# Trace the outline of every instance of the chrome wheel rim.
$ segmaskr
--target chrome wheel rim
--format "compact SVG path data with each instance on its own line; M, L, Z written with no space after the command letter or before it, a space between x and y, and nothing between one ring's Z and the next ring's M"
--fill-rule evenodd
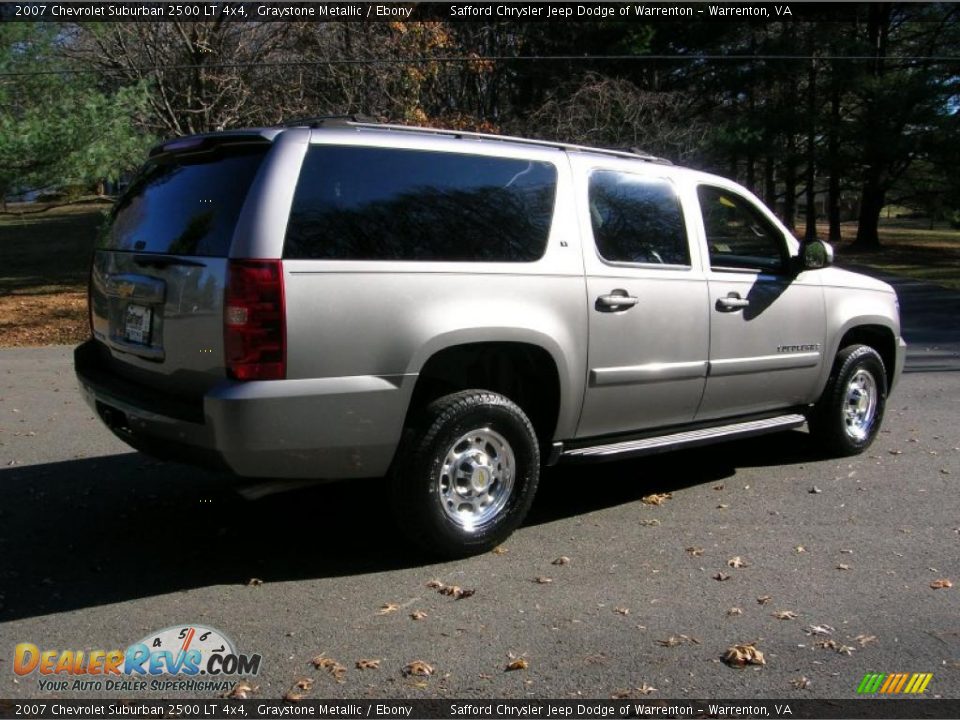
M847 435L856 441L860 442L866 439L870 433L875 421L878 399L877 383L872 374L864 369L858 369L850 379L846 387L843 409L843 417Z
M464 434L449 446L440 469L437 486L442 508L449 519L464 530L471 531L481 528L498 516L508 502L514 486L516 462L514 453L510 445L502 435L487 427L472 430Z

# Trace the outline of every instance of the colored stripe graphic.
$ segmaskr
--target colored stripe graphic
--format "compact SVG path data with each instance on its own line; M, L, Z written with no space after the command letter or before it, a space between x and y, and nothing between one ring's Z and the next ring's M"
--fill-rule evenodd
M855 691L859 694L872 694L876 693L887 694L920 694L924 692L932 679L932 673L866 673Z

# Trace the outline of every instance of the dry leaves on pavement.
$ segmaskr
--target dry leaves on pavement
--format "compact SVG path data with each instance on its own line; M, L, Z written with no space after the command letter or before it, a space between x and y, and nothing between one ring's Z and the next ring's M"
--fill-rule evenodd
M564 565L568 565L571 561L570 557L566 556L561 556L553 560L551 564L559 566Z
M952 581L944 578L936 580L930 583L930 587L933 589L950 589L953 585Z
M527 659L523 657L517 657L509 662L505 667L505 671L510 671L525 670L529 668L529 663Z
M227 693L220 696L224 698L235 699L249 699L251 695L259 690L259 686L254 686L246 681L241 680Z
M378 615L384 615L392 613L399 609L400 605L396 603L386 603L379 608L377 612Z
M409 614L410 618L416 621L422 620L428 617L428 612L421 610L417 610Z
M740 556L736 556L728 560L727 565L733 568L740 568L749 566L747 562L743 560Z
M330 674L337 682L344 682L344 676L346 673L346 668L338 662L324 654L320 654L312 659L311 662L315 668L324 670Z
M431 665L421 660L414 660L405 665L402 671L404 676L414 676L425 677L433 675L435 670Z
M355 665L357 669L361 670L374 669L379 669L381 660L379 659L358 659Z
M756 640L755 642L734 645L727 649L723 657L723 661L729 665L735 667L744 667L747 665L765 665L766 661L763 654L756 646Z
M780 620L791 620L795 619L799 616L796 612L789 610L780 610L773 613L772 612L772 616Z
M641 502L647 505L659 506L664 504L668 499L672 498L672 493L655 493L641 498Z

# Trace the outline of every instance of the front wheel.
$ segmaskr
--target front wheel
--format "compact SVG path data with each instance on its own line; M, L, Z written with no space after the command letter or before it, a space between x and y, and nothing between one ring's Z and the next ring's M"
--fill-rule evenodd
M871 347L864 345L850 345L839 352L823 395L815 407L809 419L811 432L830 453L840 456L858 455L873 442L879 430L884 412L887 393L887 381L885 368L879 354Z
M461 557L486 551L503 542L522 522L532 502L539 478L540 460L538 440L529 419L517 405L499 394L481 390L470 390L445 396L430 404L419 423L408 432L391 476L393 503L399 526L411 539L431 553L451 557Z

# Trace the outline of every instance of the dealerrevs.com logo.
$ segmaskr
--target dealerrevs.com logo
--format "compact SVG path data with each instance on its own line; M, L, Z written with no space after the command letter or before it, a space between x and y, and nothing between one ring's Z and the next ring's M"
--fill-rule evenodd
M240 676L251 676L259 673L262 655L238 654L232 641L216 629L195 624L169 627L149 635L123 650L72 650L40 649L36 644L25 642L17 644L14 651L14 672L19 676L38 675L39 689L46 691L141 691L149 689L163 691L231 690Z

